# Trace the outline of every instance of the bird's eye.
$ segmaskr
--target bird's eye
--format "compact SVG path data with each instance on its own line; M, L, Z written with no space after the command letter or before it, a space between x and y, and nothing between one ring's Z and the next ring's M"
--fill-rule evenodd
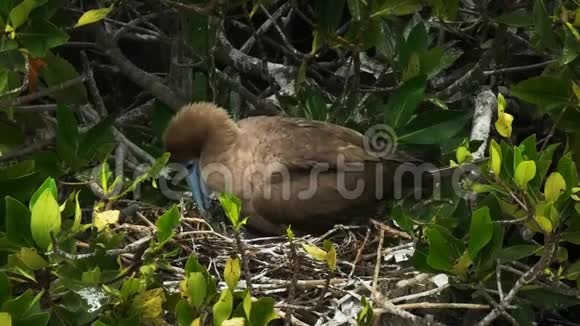
M195 166L194 162L188 162L186 165L187 170L191 171L192 170L193 170Z

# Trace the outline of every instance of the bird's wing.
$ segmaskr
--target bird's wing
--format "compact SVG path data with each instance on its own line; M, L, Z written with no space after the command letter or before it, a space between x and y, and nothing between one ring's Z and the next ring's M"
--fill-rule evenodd
M365 136L354 130L329 123L298 118L278 117L268 117L261 119L249 119L244 123L240 123L240 127L247 132L249 136L258 139L259 145L254 153L260 160L280 163L292 170L311 169L317 166L325 166L332 169L337 167L337 162L351 163L362 163L369 161L389 160L405 162L407 157L398 153L387 153L377 156L365 143Z

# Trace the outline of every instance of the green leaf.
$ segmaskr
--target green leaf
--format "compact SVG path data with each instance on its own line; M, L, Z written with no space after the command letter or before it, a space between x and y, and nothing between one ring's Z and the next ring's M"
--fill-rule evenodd
M462 112L442 110L432 110L419 115L413 120L401 131L398 139L401 143L430 145L431 144L439 144L443 141L448 139L459 133L469 121L470 115Z
M533 217L543 231L547 233L551 233L554 227L552 224L552 222L546 217L541 215L537 215Z
M175 315L179 326L192 326L196 325L193 322L195 317L194 316L192 309L189 305L186 300L179 300L175 307Z
M568 152L562 156L562 158L558 161L557 170L562 176L565 181L566 185L566 194L569 195L573 186L577 185L577 170L576 165L572 156L572 152Z
M0 325L11 326L12 326L12 319L10 314L6 312L0 312Z
M519 146L518 146L523 156L530 160L536 160L538 157L536 136L537 135L533 134L529 136L528 136L525 140L521 142Z
M48 87L55 86L79 76L78 71L70 62L63 58L48 51L46 56L42 59L47 63L40 71L40 78L42 78ZM72 106L77 105L82 105L88 102L87 91L85 86L82 82L75 85L55 92L51 92L50 96L56 100L59 104Z
M31 246L33 243L31 232L31 214L29 209L17 200L9 196L5 197L5 210L6 236L11 240L25 246Z
M73 234L79 231L81 226L82 212L79 202L78 197L80 193L80 191L78 191L75 195L75 204L74 219L72 227L71 226L71 231Z
M89 10L83 13L83 14L78 20L74 27L76 28L85 25L94 23L104 19L111 12L113 8L113 5L109 6L111 7L96 9Z
M520 163L518 165L515 172L515 180L519 187L523 189L527 186L528 182L533 179L536 174L536 166L534 161L527 160L529 161L523 161Z
M250 320L252 325L257 326L266 326L273 320L281 318L275 311L274 306L274 302L273 298L267 297L262 297L256 301L252 302L252 308Z
M10 11L9 18L12 25L12 28L16 29L25 23L28 19L30 12L37 7L45 3L47 0L42 1L34 0L23 0L20 4L16 6Z
M352 18L353 18L353 20L357 21L361 20L361 1L363 0L347 0L347 4Z
M238 228L240 223L239 223L241 208L241 200L234 195L230 193L221 193L219 197L219 201L224 209L226 215L234 227L234 228Z
M374 312L372 308L372 304L367 301L364 297L361 300L361 308L358 313L357 316L357 325L360 326L369 326L373 325L373 323L374 317L373 319Z
M523 9L507 13L499 16L495 19L498 23L514 27L526 27L533 26L534 20L532 14Z
M459 0L432 0L432 4L435 9L436 15L446 20L455 20L459 7Z
M55 199L55 201L58 197L58 192L55 180L51 177L48 177L43 183L35 192L32 196L29 202L29 209L32 210L32 208L36 202L40 195L44 193L46 189L49 189L52 195Z
M173 205L171 209L167 210L156 222L157 232L157 238L159 243L163 244L171 238L174 235L173 228L180 224L180 214L177 206Z
M423 8L422 0L388 0L386 1L382 1L383 5L376 10L370 17L371 18L389 16L389 15L400 16L412 14L419 11Z
M580 230L576 231L566 231L562 233L561 237L563 241L569 242L575 244L580 245Z
M161 317L164 312L163 304L166 300L164 290L161 288L154 288L143 292L136 295L132 301L130 308L130 313L138 315L143 319L148 320L154 320Z
M495 175L499 177L500 176L502 160L502 154L500 146L494 139L491 140L489 151L490 149L490 159L489 164L491 169L494 173Z
M513 261L517 261L529 256L533 255L541 251L543 247L539 245L517 245L509 247L502 249L502 250L499 256L502 262L503 263L507 263Z
M109 225L118 223L120 214L120 210L105 210L107 211L95 212L93 221L93 225L97 228L98 232L103 230Z
M439 228L429 227L425 231L429 244L429 252L427 258L427 262L429 266L437 270L448 271L453 267L453 262L460 256L449 240L449 235L445 235Z
M511 88L511 94L520 99L530 103L538 105L547 110L551 109L558 106L566 105L570 102L572 94L571 88L568 82L562 79L549 76L536 76L520 82Z
M101 275L102 275L101 269L97 266L91 270L86 271L82 273L81 277L81 281L86 285L95 286L97 286L101 279Z
M480 208L473 212L471 220L470 231L470 236L468 246L468 252L471 259L474 260L481 249L484 248L491 239L493 234L493 226L488 206L485 206Z
M135 278L129 278L124 281L120 291L121 298L128 301L129 300L136 294L140 292L145 290L145 285L143 281L142 283L142 280Z
M327 252L321 249L316 246L303 243L302 245L305 251L311 256L315 259L319 261L326 261L327 253Z
M344 0L318 0L313 4L318 20L319 27L322 32L329 34L331 34L335 32L342 17L344 8Z
M72 167L78 159L77 153L80 137L78 130L77 123L74 113L71 109L63 105L59 104L57 107L57 113L56 148L60 158Z
M548 202L554 202L565 192L566 188L566 183L564 179L561 174L557 172L552 172L548 178L547 178L544 189L544 193L545 197Z
M207 286L206 279L203 273L198 272L190 273L187 279L187 283L188 295L191 301L191 303L196 309L200 309L206 299L207 295Z
M225 265L224 274L224 278L227 285L229 289L233 291L236 287L240 279L241 271L241 263L238 257L233 258L229 257Z
M33 57L45 57L49 49L65 44L68 41L69 37L64 31L48 21L44 20L34 20L30 22L31 23L18 34L18 38L23 46L28 50Z
M561 145L556 143L555 144L551 144L546 147L539 155L537 162L537 175L538 177L533 180L538 188L539 188L541 182L544 178L549 168L552 163L552 159L556 149Z
M225 289L221 294L219 300L214 304L212 309L213 315L213 325L218 326L222 325L223 321L228 320L232 312L233 306L233 298L232 293L229 289Z
M111 114L83 134L80 145L78 153L80 158L82 158L88 161L94 159L99 148L107 143L115 143L115 141L112 132L112 126L114 119Z
M422 76L421 76L410 79L404 83L390 95L386 107L387 123L396 130L405 126L415 111L417 107L422 100L426 86L426 79Z
M35 249L23 247L18 252L14 254L17 259L24 264L33 271L37 271L47 267L50 264L38 254Z
M553 30L552 21L551 16L546 7L546 3L542 0L534 0L533 14L535 31L539 38L539 42L545 47L556 50L559 46L557 41L557 37Z
M32 207L31 212L31 233L33 239L39 248L46 250L51 246L51 238L50 233L54 231L55 237L60 230L61 223L61 219L59 205L50 189L46 189L39 197Z

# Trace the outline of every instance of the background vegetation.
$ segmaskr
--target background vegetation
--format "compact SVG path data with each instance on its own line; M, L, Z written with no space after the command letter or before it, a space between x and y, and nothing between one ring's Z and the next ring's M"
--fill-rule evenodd
M284 321L300 325L321 323L490 325L579 324L580 275L580 189L577 175L580 146L580 2L560 0L340 0L132 1L3 0L0 5L0 204L0 325L242 325L262 325ZM297 237L290 228L285 238L245 239L238 200L225 194L218 198L226 218L220 222L199 219L188 198L170 198L159 189L186 190L182 185L173 185L159 137L169 119L183 104L198 100L213 101L227 108L236 119L258 114L284 114L334 122L362 131L384 122L393 128L399 148L428 157L442 166L461 165L468 169L458 194L443 188L444 199L418 203L410 199L389 203L388 217L362 226L338 226L324 235Z

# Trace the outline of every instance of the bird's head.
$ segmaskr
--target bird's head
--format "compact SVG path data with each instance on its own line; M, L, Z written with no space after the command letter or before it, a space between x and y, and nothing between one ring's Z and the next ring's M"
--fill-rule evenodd
M206 102L198 102L184 106L170 121L163 135L163 143L165 150L171 154L171 160L178 163L185 164L188 170L188 180L192 193L193 198L202 213L207 215L207 210L209 206L209 195L206 189L206 185L201 177L201 172L200 159L205 151L213 151L219 148L222 143L229 137L228 130L232 129L233 122L226 111L222 108L212 103Z

